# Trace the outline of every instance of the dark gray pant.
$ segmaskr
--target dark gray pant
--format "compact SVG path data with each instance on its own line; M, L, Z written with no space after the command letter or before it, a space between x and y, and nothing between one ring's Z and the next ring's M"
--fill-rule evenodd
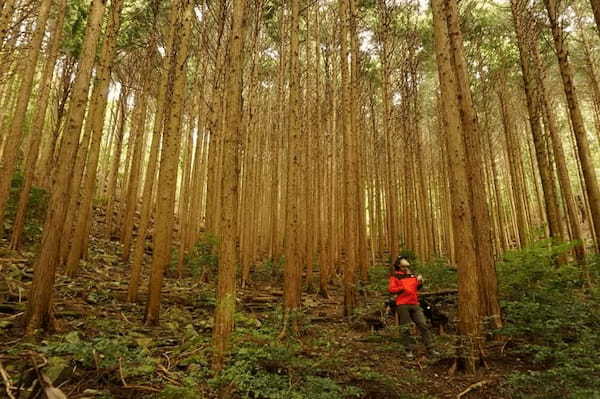
M401 341L405 348L412 351L415 345L410 333L411 321L416 324L422 336L423 342L427 349L431 349L431 338L429 330L426 323L426 320L420 305L398 305L396 308L400 331Z

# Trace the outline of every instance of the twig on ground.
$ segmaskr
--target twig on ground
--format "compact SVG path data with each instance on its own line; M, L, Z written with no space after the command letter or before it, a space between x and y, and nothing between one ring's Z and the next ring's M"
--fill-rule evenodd
M157 392L161 392L161 390L150 386L134 385L130 385L126 382L123 374L122 365L122 358L119 358L119 373L120 379L123 385L123 388L128 389L140 390L144 391Z
M457 395L457 399L460 399L465 395L470 392L474 390L482 387L492 382L491 380L483 380L481 381L473 384L468 387L462 392Z
M29 261L28 259L20 258L0 258L0 262L15 263L25 263Z
M126 322L130 324L132 323L130 321L123 312L120 312L120 314L124 320Z
M0 363L0 375L1 375L4 382L5 388L7 394L10 399L15 399L15 397L12 393L12 386L10 378L7 372L4 368L1 362Z
M171 373L161 364L159 366L158 364L158 369L164 374L163 377L168 381L174 384L175 385L179 386L182 384L181 383L170 376Z

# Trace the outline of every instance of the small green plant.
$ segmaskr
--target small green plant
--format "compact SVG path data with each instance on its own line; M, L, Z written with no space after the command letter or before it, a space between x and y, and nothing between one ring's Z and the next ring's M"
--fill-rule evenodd
M257 269L255 274L253 278L257 280L270 281L281 281L283 277L283 270L285 262L285 257L281 257L278 259L271 258L264 261Z
M192 275L196 278L203 275L216 275L218 264L218 256L217 252L218 244L218 239L213 234L205 233L199 241L195 245L191 251L185 256L184 261L186 268L191 271Z
M74 331L48 343L40 349L51 356L68 356L74 361L79 363L86 368L106 369L110 368L121 367L125 377L151 375L155 370L156 362L145 347L138 344L131 336L105 336L84 340Z
M512 397L543 398L553 397L570 398L593 397L600 394L600 363L596 360L600 349L600 305L597 298L586 294L581 266L575 264L557 265L555 260L572 248L571 244L558 244L547 241L538 241L526 249L508 252L498 267L500 290L502 294L505 325L500 334L511 337L518 345L513 349L514 355L526 358L533 365L530 371L513 373L505 384ZM592 273L597 273L596 267L591 263Z
M341 399L360 396L361 392L359 388L340 384L331 378L327 369L322 367L316 360L302 356L300 345L294 342L280 342L275 339L276 330L269 328L265 329L243 329L243 333L238 331L237 342L228 367L219 376L208 381L214 389L225 386L232 387L241 398L268 399L310 399L314 398L331 399Z
M457 289L458 279L457 270L451 267L448 263L447 259L443 258L436 258L429 262L417 264L413 268L414 273L422 274L424 279L424 289L428 290Z

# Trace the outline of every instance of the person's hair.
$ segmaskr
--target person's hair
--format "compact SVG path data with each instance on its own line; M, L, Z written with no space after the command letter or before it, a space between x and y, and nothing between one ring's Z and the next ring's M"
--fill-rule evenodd
M405 256L398 256L394 262L394 269L399 269L400 267L400 262L404 261L402 260L407 260L409 259Z
M397 271L401 269L401 261L404 260L408 260L408 258L404 256L398 256L396 260L395 260L393 264L393 268L396 272Z

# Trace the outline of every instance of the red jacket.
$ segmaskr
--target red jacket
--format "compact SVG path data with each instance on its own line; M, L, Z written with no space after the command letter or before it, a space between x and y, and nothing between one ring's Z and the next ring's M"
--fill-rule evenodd
M422 284L414 275L397 273L397 272L389 278L388 291L393 294L398 294L396 298L396 305L415 305L419 304L418 291Z

